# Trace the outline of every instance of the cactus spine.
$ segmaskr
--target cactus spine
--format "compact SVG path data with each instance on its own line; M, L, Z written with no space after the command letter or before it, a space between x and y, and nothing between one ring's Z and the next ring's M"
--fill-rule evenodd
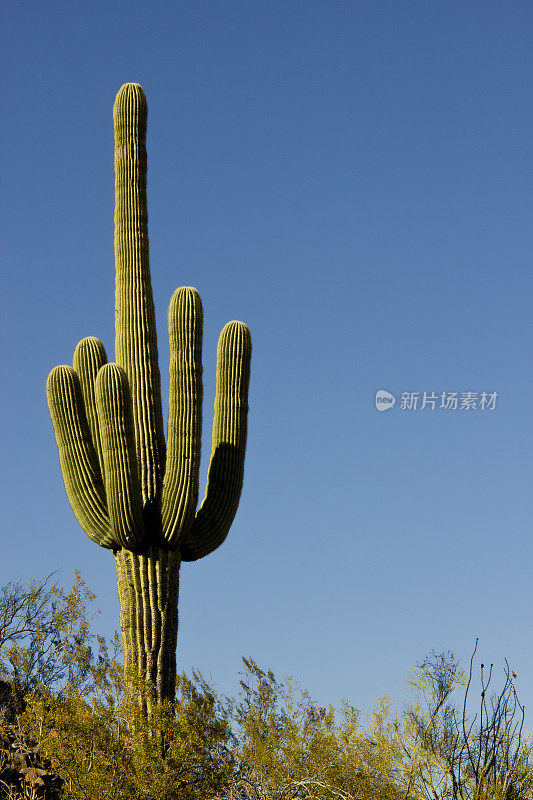
M108 363L102 342L92 336L81 340L74 352L73 366L55 366L47 380L47 393L67 495L81 527L93 541L113 552L116 564L126 676L132 683L149 681L156 701L174 700L178 614L179 569L181 561L194 561L210 553L224 541L235 515L242 487L246 438L251 346L249 330L242 322L230 322L223 328L218 342L212 448L205 498L197 511L202 413L202 306L198 291L189 287L178 288L171 299L168 318L170 349L169 423L166 446L164 437L154 308L149 269L146 190L146 98L140 85L127 83L119 90L114 107L115 159L116 363ZM145 696L140 701L144 711L149 711L150 699Z

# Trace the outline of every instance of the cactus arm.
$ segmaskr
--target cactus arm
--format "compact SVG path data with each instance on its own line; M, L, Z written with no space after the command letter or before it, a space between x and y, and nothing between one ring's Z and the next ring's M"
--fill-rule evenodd
M126 374L118 365L110 363L101 368L96 379L95 396L104 465L105 487L110 520L115 540L123 547L135 548L142 541L144 530L142 515L141 495L136 461L130 393Z
M162 497L162 522L164 539L172 546L176 545L180 534L189 530L193 521L198 499L198 494L202 416L202 362L201 357L203 316L201 300L197 291L190 287L182 287L175 292L171 300L168 317L170 350L169 418L166 465Z
M181 561L193 561L208 555L224 541L237 511L243 480L247 429L248 389L250 373L251 339L247 326L243 323L234 321L227 324L220 334L217 351L217 369L211 457L204 500L196 515L189 534L180 543Z
M102 451L95 400L95 381L99 370L107 361L105 349L102 343L96 337L86 337L79 342L74 352L73 367L79 377L85 410L92 441L95 448L102 476L104 476Z
M116 333L115 352L116 362L126 371L132 395L133 419L142 492L143 504L153 505L159 495L164 469L165 451L155 319L149 267L146 186L146 137L147 105L143 90L139 85L130 83L123 86L118 92L114 106L115 152L115 250L116 272Z
M112 548L116 546L110 524L103 484L83 405L82 393L78 376L72 368L62 365L52 369L47 381L47 394L50 413L54 427L66 492L75 515L86 534L94 541L102 547Z

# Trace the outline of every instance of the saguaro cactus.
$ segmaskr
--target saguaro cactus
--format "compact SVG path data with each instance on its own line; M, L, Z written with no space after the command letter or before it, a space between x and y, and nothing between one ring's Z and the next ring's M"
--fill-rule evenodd
M233 320L223 328L218 342L212 448L205 498L197 511L202 409L202 307L198 291L187 286L176 290L169 306L170 374L168 435L165 447L154 309L149 268L146 191L146 98L140 85L126 83L118 92L114 106L115 160L116 363L108 363L102 342L92 336L81 340L74 351L73 366L55 366L47 380L47 393L67 495L81 527L95 543L113 552L116 564L126 676L131 681L148 682L157 701L174 700L178 614L178 580L181 561L194 561L210 553L224 541L235 515L242 487L246 438L251 341L247 326ZM142 700L145 710L150 706L146 697Z

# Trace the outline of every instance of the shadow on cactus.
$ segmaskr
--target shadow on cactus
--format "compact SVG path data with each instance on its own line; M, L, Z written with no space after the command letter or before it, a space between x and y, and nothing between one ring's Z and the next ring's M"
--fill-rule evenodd
M73 367L59 366L51 371L47 384L48 403L55 431L66 492L80 525L95 543L113 552L116 564L126 678L134 684L143 681L153 687L153 700L174 702L175 692L179 570L181 561L193 561L208 555L224 541L236 513L242 487L246 438L251 346L250 332L244 323L233 321L224 326L218 342L212 448L205 498L197 511L202 421L202 306L198 291L189 287L178 288L171 299L168 317L170 348L169 420L167 442L164 437L154 308L149 269L146 188L146 98L139 84L125 84L119 91L114 105L115 161L116 363L108 363L103 344L93 336L82 340L74 350ZM144 712L150 711L150 696L139 698Z

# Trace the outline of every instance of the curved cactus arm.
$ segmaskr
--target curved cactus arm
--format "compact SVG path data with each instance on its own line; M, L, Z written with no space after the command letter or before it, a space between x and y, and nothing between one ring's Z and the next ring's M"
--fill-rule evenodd
M116 272L116 327L115 360L126 372L131 390L134 428L143 504L153 505L160 493L164 467L165 451L155 317L149 266L146 187L146 172L147 166L146 143L147 104L143 89L137 84L125 84L118 92L114 106L115 154L115 250Z
M162 497L162 521L164 538L171 546L175 546L181 533L190 529L197 506L201 447L202 405L202 349L203 315L201 300L197 290L191 287L181 287L174 294L171 300L168 317L170 352L169 414L166 464Z
M52 370L47 381L47 392L48 404L56 436L65 488L74 513L85 533L99 545L112 549L117 546L111 529L103 484L85 413L79 379L75 371L67 365L60 365Z
M110 363L101 367L96 380L95 395L104 464L105 487L110 520L115 539L122 547L135 548L142 540L144 532L141 495L135 453L134 436L130 394L126 373L116 364Z
M85 410L91 436L97 455L102 477L104 474L102 453L95 399L95 382L99 370L107 362L107 358L104 346L96 337L86 337L79 342L74 352L73 367L79 377Z
M189 534L180 543L182 561L194 561L207 555L219 546L225 539L236 513L242 488L247 430L248 390L250 373L251 343L250 332L244 323L234 321L227 324L220 334L217 351L217 369L211 457L204 500L196 515Z

